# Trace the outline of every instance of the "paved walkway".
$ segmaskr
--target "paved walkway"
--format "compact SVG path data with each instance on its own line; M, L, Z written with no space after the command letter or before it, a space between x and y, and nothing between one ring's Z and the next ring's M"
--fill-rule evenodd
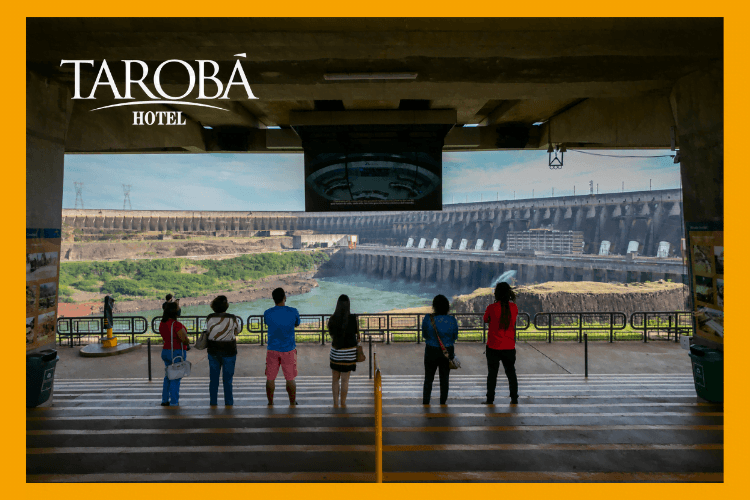
M645 343L634 341L613 343L593 342L588 343L589 375L614 374L692 374L689 353L673 342L662 341ZM84 358L79 355L80 346L73 347L61 346L57 348L60 359L55 374L56 380L79 379L143 378L148 376L147 346L123 355L100 358ZM517 370L519 374L584 374L584 345L575 342L535 343L518 342L517 347ZM374 344L373 351L377 352L382 372L386 375L423 375L423 359L424 344ZM330 346L298 344L298 370L300 376L318 376L331 375L328 358ZM235 376L241 377L260 377L264 374L266 348L256 345L239 345ZM487 375L483 344L461 343L455 347L463 367L455 373L466 375ZM206 352L193 349L187 353L192 365L192 377L208 377L208 365ZM160 356L162 347L155 344L152 348L152 378L163 378L164 366ZM368 377L368 362L358 364L354 377ZM369 347L364 344L366 354Z
M495 405L481 405L485 388L483 375L451 375L448 405L421 405L422 377L418 375L386 375L383 380L383 469L385 481L580 482L721 482L723 478L723 406L698 400L689 374L594 375L585 380L580 374L519 375L520 405L509 405L507 381L500 377ZM303 376L298 379L298 406L289 407L284 390L277 390L276 406L267 407L263 377L235 377L233 407L208 407L207 377L192 376L181 383L179 407L160 407L161 381L144 379L62 380L55 384L55 406L27 410L27 482L244 482L319 482L374 481L376 464L372 382L362 377L352 380L346 408L333 408L329 376ZM439 389L433 386L433 402Z

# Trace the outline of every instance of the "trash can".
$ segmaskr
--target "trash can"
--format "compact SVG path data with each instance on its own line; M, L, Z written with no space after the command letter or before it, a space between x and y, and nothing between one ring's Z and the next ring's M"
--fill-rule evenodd
M689 354L691 359L695 387L697 395L703 399L712 402L723 402L723 352L700 345L691 345Z
M58 360L57 351L53 349L46 349L38 352L27 354L26 373L27 391L26 398L27 408L31 408L36 407L48 401L52 395L55 367Z

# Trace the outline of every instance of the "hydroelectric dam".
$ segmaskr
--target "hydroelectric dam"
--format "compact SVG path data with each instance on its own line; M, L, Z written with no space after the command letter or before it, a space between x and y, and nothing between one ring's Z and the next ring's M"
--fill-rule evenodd
M513 269L517 283L552 281L612 281L625 282L667 279L677 282L686 282L686 271L679 253L683 231L681 190L659 190L482 202L445 205L443 211L318 213L290 212L131 211L86 209L63 209L63 224L89 233L169 231L188 234L226 236L256 236L268 231L291 235L296 231L358 235L360 245L354 250L337 251L328 267L328 272L358 272L380 278L436 281L464 288L487 285L487 279ZM583 233L582 253L566 255L507 251L508 233L534 229ZM606 255L599 255L603 242L608 242Z

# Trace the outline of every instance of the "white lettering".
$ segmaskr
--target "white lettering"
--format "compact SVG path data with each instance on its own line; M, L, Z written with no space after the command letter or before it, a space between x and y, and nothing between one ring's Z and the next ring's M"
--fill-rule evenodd
M144 112L142 111L135 111L133 112L134 120L133 125L143 125L143 118Z
M235 65L233 71L227 84L225 93L220 99L229 99L228 95L232 85L242 85L244 86L248 96L248 99L258 99L254 96L248 83L245 75L240 61L238 60ZM234 82L235 73L239 73L240 78L242 82Z
M215 61L209 60L197 60L199 67L199 94L198 99L216 99L221 95L223 88L223 84L216 76L219 70L219 65ZM218 88L218 92L213 96L209 97L205 96L205 90L204 85L206 79L214 81ZM214 70L213 75L209 76L205 75L205 63L209 63L212 65Z
M80 95L80 64L89 64L94 65L94 60L61 60L60 67L64 64L70 63L74 63L74 79L75 77L74 97L71 99L83 99Z
M174 125L175 123L174 121L176 112L167 112L167 125Z
M147 125L153 125L155 121L155 116L154 112L150 111L149 111L145 113L145 121Z
M178 100L184 98L191 93L195 85L195 74L191 66L183 60L166 60L158 66L154 75L154 84L158 93L166 99ZM160 78L160 73L163 67L170 62L176 62L182 64L188 71L190 81L188 89L183 95L176 97L169 96L161 87Z
M123 99L120 95L110 71L107 64L106 60L102 60L102 65L100 69L91 92L89 99L95 99L94 95L98 86L103 85L110 86L114 95L114 99ZM100 82L100 79L103 73L104 73L107 79L107 82Z
M182 117L182 112L180 111L181 112L177 112L177 125L186 125L187 123L186 118L185 121L180 122L180 120Z
M125 64L125 92L124 99L134 99L131 95L131 84L138 84L148 97L152 99L158 99L146 86L143 82L147 75L149 70L147 65L145 62L138 60L122 60ZM141 67L143 71L143 74L141 78L137 80L133 80L131 77L131 63L138 63Z

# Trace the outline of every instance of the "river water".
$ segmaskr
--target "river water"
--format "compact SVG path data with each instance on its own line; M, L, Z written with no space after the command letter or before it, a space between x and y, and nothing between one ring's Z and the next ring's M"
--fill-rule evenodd
M353 313L376 313L396 309L400 309L430 305L434 296L441 293L450 298L457 291L448 289L438 289L436 285L424 285L417 283L408 283L399 281L377 280L361 275L352 275L321 278L317 278L319 286L304 294L287 297L286 305L298 309L300 314L333 313L338 298L342 293L349 296ZM229 312L245 319L250 315L259 315L274 305L271 297L254 301L230 304ZM208 304L182 307L182 316L206 316L212 312ZM161 316L162 310L154 310L115 314L117 316L144 316L150 320L156 316Z

